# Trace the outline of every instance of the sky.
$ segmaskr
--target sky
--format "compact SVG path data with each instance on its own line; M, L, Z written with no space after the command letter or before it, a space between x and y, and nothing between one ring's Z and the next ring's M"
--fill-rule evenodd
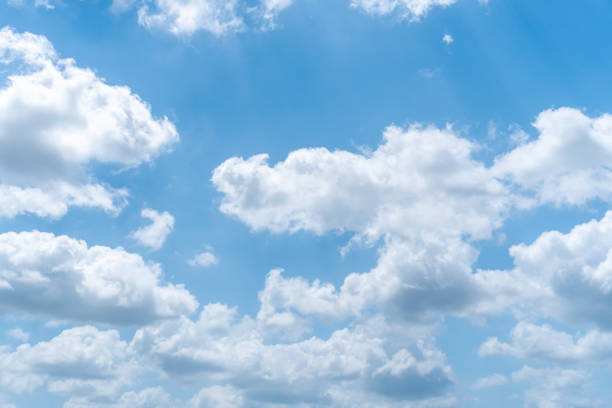
M609 1L451 0L0 0L0 408L42 407L95 408L374 407L378 408L499 407L570 408L612 406L612 211L612 54L607 51L612 38Z

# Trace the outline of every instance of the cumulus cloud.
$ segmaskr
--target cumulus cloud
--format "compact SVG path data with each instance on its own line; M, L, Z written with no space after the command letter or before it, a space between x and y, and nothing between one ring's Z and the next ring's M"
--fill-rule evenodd
M112 188L96 180L89 170L94 163L113 165L125 169L149 162L179 140L174 126L167 118L157 119L152 116L148 105L126 87L108 85L91 70L78 67L74 60L59 58L51 43L45 37L27 33L16 33L6 27L0 31L0 62L10 69L6 84L0 91L0 198L0 217L12 217L25 213L57 218L65 214L69 206L98 207L110 212L119 211L125 204L127 194L125 190Z
M141 329L135 334L131 347L137 352L150 358L152 362L168 375L175 377L193 377L203 381L232 386L232 399L250 401L256 404L302 404L315 405L325 403L340 406L354 406L354 404L336 404L337 401L350 400L352 391L362 392L384 403L388 399L421 400L442 395L453 382L453 375L445 360L444 355L425 339L387 338L388 330L380 321L371 326L363 325L337 330L326 340L315 337L297 342L276 343L265 340L255 321L247 317L240 318L235 310L219 304L205 306L197 322L184 318L168 321ZM392 341L403 345L395 348Z
M494 337L487 339L480 347L478 352L480 356L501 355L509 355L524 359L551 361L557 361L596 362L606 360L612 357L612 334L593 330L588 332L581 336L573 336L567 333L555 330L549 325L540 326L525 322L519 322L511 331L511 343L505 343Z
M514 150L497 158L493 169L498 177L507 179L530 192L542 203L581 205L592 199L612 200L612 172L609 167L612 162L612 145L610 136L612 132L612 115L606 114L593 118L589 117L577 109L569 108L561 108L554 110L547 110L539 114L534 124L539 133L538 138L528 143L523 132L518 135L523 142Z
M141 211L141 216L152 221L152 224L132 232L130 236L141 244L155 250L159 250L163 245L174 227L175 219L170 213L166 212L160 213L152 209L147 208Z
M381 251L377 266L369 272L348 274L339 290L329 283L309 282L301 278L283 278L281 270L274 270L267 276L265 288L259 295L262 306L257 317L263 320L272 319L287 312L329 318L359 317L371 310L385 310L389 315L407 321L423 323L437 322L444 313L463 315L470 307L486 295L472 274L471 264L475 261L476 253L470 246L458 240L444 241L425 240L421 242L389 242Z
M490 238L494 230L501 225L509 209L523 204L488 168L471 157L477 146L455 134L451 128L440 129L415 125L405 129L390 127L385 131L383 142L375 151L357 154L345 151L330 151L324 148L302 149L290 153L284 161L269 166L266 155L228 159L213 171L212 181L223 196L220 209L244 222L256 231L266 229L275 233L303 230L321 234L331 231L349 231L355 234L347 247L360 243L372 244L382 239L377 266L369 272L349 274L340 288L317 281L311 283L299 278L284 278L279 271L272 271L260 296L262 306L259 317L264 320L290 316L286 313L339 318L350 316L358 317L372 308L378 308L413 322L436 322L445 312L464 316L469 309L486 315L494 309L474 306L485 299L488 288L471 269L479 253L465 240Z
M198 254L195 257L188 261L188 264L194 267L207 267L215 265L219 263L217 256L212 252L212 247L208 247L205 251Z
M504 213L509 207L507 191L502 184L494 179L487 168L470 157L477 146L465 139L458 137L450 128L440 129L415 125L405 130L394 126L385 129L383 143L372 153L357 154L345 151L330 151L324 148L301 149L290 153L286 159L272 166L268 165L268 156L264 154L245 159L236 157L227 160L214 170L212 180L218 190L224 194L220 209L225 213L237 217L255 230L267 229L274 232L305 230L320 234L333 230L354 232L372 242L384 235L403 236L427 233L445 236L469 235L475 238L488 238L493 229L501 225Z
M351 0L351 6L360 9L369 14L381 16L396 13L402 18L417 21L435 7L446 7L454 4L457 0Z
M128 344L120 340L119 334L116 330L101 331L89 325L66 330L47 342L40 342L33 346L25 343L14 350L0 349L0 366L2 373L0 377L0 387L14 393L29 392L46 384L48 391L61 394L76 395L83 393L90 395L111 396L131 381L131 377L138 369L128 349Z
M496 294L495 302L499 305L504 304L515 311L519 316L538 317L550 317L565 321L584 323L594 323L603 328L608 329L612 328L612 275L611 271L612 225L612 212L608 212L601 220L595 220L576 226L566 234L556 231L542 233L531 245L522 244L511 247L510 252L514 259L515 268L508 271L482 271L474 276L492 293Z
M146 262L138 255L127 252L121 248L111 248L103 246L88 247L86 243L66 236L56 236L50 233L33 231L18 233L11 232L0 235L0 311L48 316L59 319L70 319L106 322L118 324L141 324L155 320L194 312L198 304L192 295L180 285L161 285L161 268L156 264Z
M478 253L470 245L470 240L490 238L494 230L502 224L510 209L524 209L548 202L548 187L574 202L564 180L584 168L598 166L598 174L607 174L605 153L606 115L593 120L572 108L543 112L535 123L541 137L531 142L523 142L508 153L498 156L490 168L470 157L478 147L450 130L414 125L406 129L391 127L385 131L383 143L374 151L359 154L322 148L301 149L290 153L284 161L269 166L267 155L228 159L213 171L212 181L223 195L220 210L244 222L255 230L267 230L277 233L303 230L321 234L331 231L349 231L355 234L349 244L382 242L377 268L368 272L349 274L340 288L317 281L308 282L300 278L284 278L278 270L272 272L260 297L262 319L284 319L295 314L331 317L359 316L370 308L378 308L413 321L433 321L448 313L466 316L482 316L509 310L521 315L537 313L544 316L592 322L610 328L609 297L612 285L607 273L610 213L601 221L577 227L567 236L554 232L543 234L532 246L518 245L510 248L517 267L510 271L471 271ZM582 186L592 192L581 197L605 197L606 183L598 183L591 170ZM597 150L593 160L587 159Z
M454 38L449 34L448 33L444 35L442 39L443 42L448 45L448 44L452 44L450 43L454 42Z

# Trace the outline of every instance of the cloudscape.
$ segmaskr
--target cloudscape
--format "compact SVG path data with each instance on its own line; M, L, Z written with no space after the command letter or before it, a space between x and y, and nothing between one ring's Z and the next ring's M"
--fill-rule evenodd
M0 0L0 408L44 407L59 408L387 408L490 407L567 408L612 406L612 157L612 30L612 5L605 1L475 0Z

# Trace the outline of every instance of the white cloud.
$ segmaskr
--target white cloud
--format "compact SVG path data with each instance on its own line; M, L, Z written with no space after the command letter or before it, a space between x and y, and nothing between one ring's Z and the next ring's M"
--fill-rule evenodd
M480 347L478 352L480 356L501 355L509 355L524 359L554 361L598 362L612 358L612 334L593 330L579 337L564 332L558 331L547 325L540 326L525 322L519 322L511 331L512 343L504 343L495 337L487 339Z
M452 129L439 129L414 125L406 130L393 126L386 129L383 143L370 154L357 154L345 151L330 151L324 148L301 149L290 153L286 159L271 167L265 154L254 156L248 159L230 158L215 169L212 180L218 190L224 194L220 210L237 217L255 230L267 229L273 232L306 230L321 234L332 230L353 231L370 242L388 234L396 237L417 236L423 233L447 236L469 235L475 238L487 238L495 228L501 225L504 212L509 208L508 193L501 183L493 179L488 169L470 157L477 146L455 135Z
M178 36L188 36L200 31L206 31L216 36L220 36L245 31L253 28L270 29L275 27L278 14L293 4L293 0L260 0L256 2L248 2L241 0L148 0L138 9L138 20L140 24L148 28L162 29ZM125 11L135 4L135 0L114 0L111 9L116 12Z
M612 328L612 260L612 233L612 212L608 212L600 221L595 220L576 226L567 235L553 230L543 233L530 245L522 244L511 247L510 252L514 259L515 269L508 271L482 271L474 276L492 293L495 293L497 306L501 308L506 307L521 316L527 316L531 318L548 317L581 323L594 323L606 329ZM492 305L483 305L484 309Z
M111 396L124 386L130 383L131 376L139 369L128 349L128 344L120 340L118 332L114 330L102 331L90 326L85 326L66 330L47 342L40 342L35 345L23 344L13 351L0 348L0 366L2 373L0 377L0 386L8 391L18 393L29 392L46 384L48 390L55 393L71 395L86 394L90 395Z
M590 118L578 110L570 108L543 111L537 118L534 125L540 134L537 139L527 143L524 132L519 132L516 138L523 143L507 154L496 158L493 170L501 178L508 179L534 194L541 203L546 203L580 205L597 198L607 201L612 201L612 172L610 168L612 161L612 115L605 114L595 118Z
M174 228L175 220L173 216L167 212L160 213L152 209L147 208L141 211L141 216L152 221L150 225L137 230L131 233L130 236L141 244L155 250L159 250L165 242L167 238Z
M476 146L447 129L413 126L405 130L395 127L386 129L383 143L373 152L360 154L316 148L295 150L283 161L270 167L266 155L229 159L214 170L212 181L223 196L220 210L238 218L255 230L266 229L276 233L304 230L320 234L335 230L355 232L351 243L373 243L383 237L378 265L371 272L350 274L339 289L317 281L310 283L298 278L284 279L278 271L272 272L260 297L262 304L259 318L303 324L294 315L334 317L358 316L375 306L413 321L434 321L447 313L466 316L482 316L511 310L521 315L539 313L544 316L593 322L606 327L612 327L611 301L612 279L608 277L608 250L612 244L606 232L612 222L612 212L602 220L577 227L567 236L554 232L543 234L532 246L518 245L510 250L517 266L513 271L471 271L477 253L469 244L470 239L490 238L493 230L501 225L510 208L527 208L546 201L546 188L559 189L568 197L576 192L563 190L572 169L605 162L596 155L591 162L585 152L597 150L605 156L604 146L598 148L583 139L603 141L606 135L607 115L593 121L574 109L564 108L541 113L535 126L542 132L538 140L520 145L510 152L497 158L491 169L470 158ZM582 186L592 191L588 196L603 195L600 188L607 189L604 178L592 184L591 172ZM532 191L516 187L534 182ZM538 173L553 174L557 184ZM608 173L603 164L598 171ZM539 166L542 159L549 165Z
M446 7L454 4L457 0L351 0L351 6L360 9L369 14L382 16L396 13L402 18L418 21L422 17L428 13L433 7Z
M16 33L7 28L0 29L0 64L5 64L12 69L5 87L0 89L0 201L0 216L9 217L29 212L41 216L60 217L72 206L98 207L114 213L125 206L126 190L115 189L97 181L88 169L95 163L108 164L128 168L150 161L178 140L178 135L173 125L167 118L157 119L152 117L149 106L126 87L108 85L91 70L78 67L72 59L59 59L52 45L45 37L26 33Z
M146 2L138 11L138 22L145 27L164 29L176 35L191 35L200 30L207 31L217 36L238 31L243 31L246 27L243 18L239 13L239 0L154 0L153 6Z
M265 23L264 29L269 28L274 28L275 24L275 20L280 12L292 5L294 0L261 0L262 5L261 6L263 14L263 19Z
M218 264L219 260L214 254L211 247L208 247L205 251L198 254L195 257L188 261L189 265L196 267L206 267Z
M539 369L526 366L512 374L512 381L518 383L525 383L529 385L524 397L524 406L530 408L565 408L588 407L596 406L595 401L590 398L590 393L588 387L590 377L588 373L580 370L552 368Z
M362 392L381 403L397 398L404 401L423 400L443 394L453 381L452 371L446 364L444 355L424 339L410 340L406 336L390 335L388 326L381 319L369 325L358 325L351 329L338 329L326 340L315 337L291 343L275 343L265 340L256 322L247 317L239 318L235 310L215 303L204 308L199 319L195 322L185 318L165 322L139 330L134 337L131 347L143 356L149 356L152 362L171 377L194 378L209 383L234 387L232 399L252 402L244 405L297 404L316 405L324 402L336 406L355 406L350 404L344 405L338 402L350 398L352 392Z
M309 283L299 278L285 279L278 270L272 272L260 297L262 304L259 317L264 320L292 317L295 313L329 318L358 317L374 308L380 308L409 321L437 322L444 313L464 314L478 301L486 297L485 288L471 271L478 254L463 238L489 238L493 230L499 226L516 199L491 173L484 165L472 159L470 154L478 147L458 136L449 128L442 130L431 127L411 126L407 130L392 126L384 132L384 141L374 152L358 154L321 148L301 149L290 153L287 159L273 166L268 165L266 155L258 155L247 159L231 158L214 170L212 181L223 196L221 210L240 219L255 230L267 229L275 233L305 230L320 234L333 230L355 232L349 245L361 242L374 243L384 238L377 266L369 272L349 274L340 288L318 282ZM489 314L483 307L478 313Z
M30 338L30 334L22 329L18 327L12 329L7 332L8 336L14 339L22 342L26 342Z
M484 377L479 379L473 384L472 389L477 390L485 389L487 388L496 387L504 385L508 383L508 379L504 375L496 373L490 376Z
M470 307L486 295L472 274L471 265L476 258L476 252L468 245L458 240L439 240L427 239L420 242L389 242L381 251L377 267L366 273L354 273L347 276L339 290L329 283L324 284L318 281L310 283L301 278L284 278L279 270L271 271L267 278L265 287L259 296L262 305L257 318L265 321L287 312L330 318L359 317L373 308L386 310L391 317L413 322L430 323L438 321L442 314L448 313L460 315L466 314Z
M157 319L192 313L197 307L197 302L189 292L180 285L160 286L161 270L159 265L145 262L139 255L129 253L120 248L112 248L101 246L88 247L86 243L64 236L33 231L18 233L11 232L0 235L0 311L49 316L58 319L71 319L125 324L144 323Z
M449 34L447 33L446 35L445 33L442 39L443 42L448 45L448 44L452 44L450 43L454 42L454 38Z

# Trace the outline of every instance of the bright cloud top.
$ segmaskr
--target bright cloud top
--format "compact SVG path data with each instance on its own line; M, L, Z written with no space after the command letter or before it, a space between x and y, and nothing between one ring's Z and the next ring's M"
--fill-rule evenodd
M373 241L383 236L406 237L423 233L457 237L464 234L477 238L488 238L492 231L501 224L504 212L509 208L508 192L502 184L493 178L490 170L470 157L477 146L465 139L459 137L450 129L415 126L405 129L393 126L384 131L382 144L372 153L359 154L343 151L330 151L324 148L301 149L290 153L284 161L271 166L267 163L268 156L264 154L245 159L232 157L216 168L211 179L218 190L224 194L221 210L240 219L255 230L267 229L276 232L306 230L321 234L333 230L356 232L360 237Z
M127 192L99 183L88 169L96 163L114 165L126 169L151 161L178 141L178 135L174 126L167 118L155 119L151 114L149 106L125 86L109 86L91 70L78 67L73 60L59 58L50 42L44 37L26 33L21 35L5 27L0 32L0 62L11 69L6 86L0 89L0 197L0 216L11 217L25 213L32 213L39 216L62 217L70 206L98 207L110 212L116 212L124 206Z

